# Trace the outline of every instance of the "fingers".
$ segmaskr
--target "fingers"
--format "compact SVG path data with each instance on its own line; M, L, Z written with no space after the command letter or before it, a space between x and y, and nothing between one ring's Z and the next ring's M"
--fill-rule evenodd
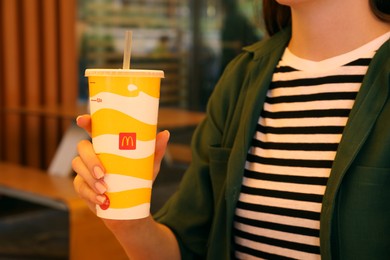
M89 187L79 175L75 175L77 176L74 178L73 184L76 191L81 198L85 200L89 208L96 214L96 204L97 204L101 203L97 200L97 197L93 190Z
M104 174L104 169L101 163L96 155L90 142L85 140L78 143L78 148L79 156L73 159L72 164L73 169L77 174L74 182L74 186L76 191L80 196L86 200L95 204L102 205L107 202L107 198L104 194L107 190L107 186L103 180Z
M164 130L166 131L159 132L156 137L155 160L154 158L154 179L155 179L160 169L161 163L164 156L170 136L170 132L168 130Z
M73 170L78 174L74 180L74 187L79 196L86 200L90 206L96 204L100 205L103 208L108 207L109 201L105 194L107 190L107 186L103 178L105 174L104 168L94 150L91 142L87 140L82 140L77 147L79 156L73 159L72 164ZM154 179L160 170L161 162L164 156L170 135L169 131L162 131L156 135L156 144L154 166ZM80 126L88 128L88 124L90 124L90 117L81 116L77 121Z
M76 118L76 122L78 126L82 128L91 136L91 116L87 114L83 115L81 115Z
M95 179L100 179L104 177L104 168L97 156L94 150L91 142L87 140L83 140L78 143L77 149L81 160L82 160L83 164L92 175Z

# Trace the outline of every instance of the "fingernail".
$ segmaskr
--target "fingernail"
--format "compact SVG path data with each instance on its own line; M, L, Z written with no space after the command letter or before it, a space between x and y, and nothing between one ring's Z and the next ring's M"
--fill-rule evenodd
M109 198L105 195L98 195L97 200L98 198L99 203L100 202L102 203L99 205L102 210L105 210L109 208L110 203Z
M104 195L97 195L96 198L100 203L100 204L104 204L106 200L107 197Z
M170 137L170 132L167 130L165 130L165 131L167 135L169 139Z
M100 179L104 177L104 173L103 171L99 166L95 166L93 170L94 176L96 179Z
M100 194L104 194L107 190L107 187L101 182L99 181L95 183L95 187Z
M76 121L77 123L78 121L81 117L82 116L77 116Z

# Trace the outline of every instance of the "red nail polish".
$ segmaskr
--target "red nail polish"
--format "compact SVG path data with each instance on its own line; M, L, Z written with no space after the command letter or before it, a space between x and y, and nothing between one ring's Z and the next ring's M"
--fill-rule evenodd
M105 210L109 208L110 202L110 201L107 195L105 194L102 195L106 197L106 198L105 202L103 204L99 205L102 210Z

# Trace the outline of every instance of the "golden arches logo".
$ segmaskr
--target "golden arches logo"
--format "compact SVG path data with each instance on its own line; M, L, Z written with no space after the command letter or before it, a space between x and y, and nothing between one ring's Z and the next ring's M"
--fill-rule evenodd
M122 150L135 150L136 148L136 133L120 133L119 136L119 149Z

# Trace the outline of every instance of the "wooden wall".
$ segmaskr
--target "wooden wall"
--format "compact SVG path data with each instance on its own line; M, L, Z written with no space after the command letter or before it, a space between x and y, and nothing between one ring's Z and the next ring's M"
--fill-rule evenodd
M70 122L59 118L19 112L21 108L40 106L75 105L77 98L77 79L76 34L75 30L76 16L76 0L0 0L0 160L7 161L40 168L47 168L65 129Z

